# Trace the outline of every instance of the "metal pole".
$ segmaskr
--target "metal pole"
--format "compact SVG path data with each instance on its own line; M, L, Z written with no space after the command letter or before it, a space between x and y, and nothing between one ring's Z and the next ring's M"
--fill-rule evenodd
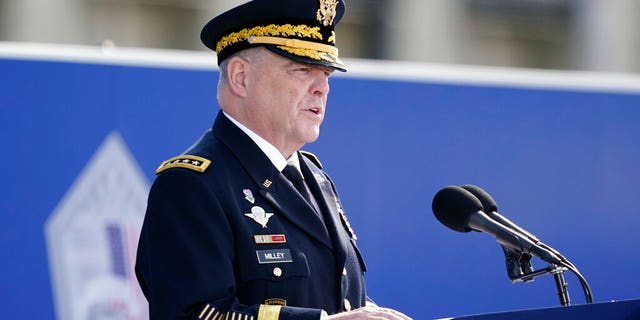
M558 293L558 297L561 305L564 306L570 306L570 299L567 288L568 286L564 278L564 273L565 269L556 265L555 268L550 272L553 274Z

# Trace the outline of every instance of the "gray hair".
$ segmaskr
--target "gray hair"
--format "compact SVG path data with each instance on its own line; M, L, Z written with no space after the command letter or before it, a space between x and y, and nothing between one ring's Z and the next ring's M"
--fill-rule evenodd
M231 58L237 56L243 59L252 63L261 61L264 59L261 53L264 48L260 47L253 47L255 48L250 48L239 51L234 53L221 62L219 66L219 71L220 73L219 78L219 82L223 83L228 81L227 73L228 71L228 63Z

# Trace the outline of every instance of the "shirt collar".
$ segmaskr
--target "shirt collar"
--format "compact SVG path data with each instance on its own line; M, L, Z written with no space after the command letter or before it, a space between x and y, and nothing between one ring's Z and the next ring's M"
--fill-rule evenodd
M289 159L285 159L275 146L274 146L263 138L239 122L227 113L223 111L223 113L226 117L246 134L250 137L269 159L276 168L280 171L284 170L287 164L290 164L294 166L300 171L300 165L298 156L296 151L293 153Z

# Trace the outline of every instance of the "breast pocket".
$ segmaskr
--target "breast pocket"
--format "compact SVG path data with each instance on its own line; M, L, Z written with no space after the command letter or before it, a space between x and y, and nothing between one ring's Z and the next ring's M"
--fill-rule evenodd
M303 252L299 252L289 248L278 248L274 249L257 250L255 259L253 263L246 263L240 266L238 290L238 296L247 298L243 303L252 304L305 305L308 300L310 270L307 259Z

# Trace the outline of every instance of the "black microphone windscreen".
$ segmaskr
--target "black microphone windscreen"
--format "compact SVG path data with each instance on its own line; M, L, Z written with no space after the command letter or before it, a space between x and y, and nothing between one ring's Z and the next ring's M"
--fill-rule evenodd
M466 184L468 185L462 185L461 187L466 190L473 194L481 203L484 209L483 211L487 213L492 212L498 212L497 204L494 200L488 193L478 186L472 185Z
M467 232L472 231L468 226L470 217L477 212L482 210L482 204L475 196L468 191L458 186L446 186L435 194L432 204L432 209L435 216L442 224L458 232Z

